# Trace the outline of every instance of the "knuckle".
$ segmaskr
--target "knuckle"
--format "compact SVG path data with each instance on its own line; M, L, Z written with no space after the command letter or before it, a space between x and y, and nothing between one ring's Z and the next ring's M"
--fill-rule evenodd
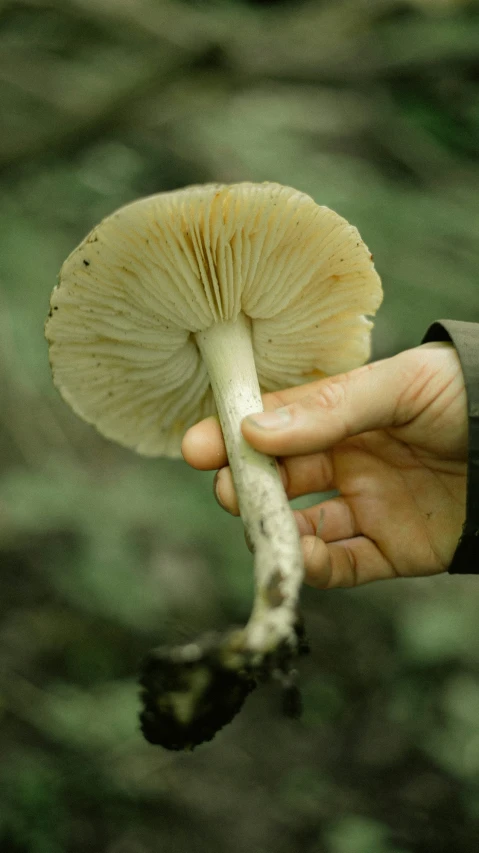
M277 409L282 408L286 406L285 398L280 391L275 391L264 394L262 398L265 411L273 411Z
M334 409L339 408L344 404L346 397L346 377L335 377L334 379L326 380L320 384L315 394L307 395L304 401L305 408L315 408L319 407L329 409Z

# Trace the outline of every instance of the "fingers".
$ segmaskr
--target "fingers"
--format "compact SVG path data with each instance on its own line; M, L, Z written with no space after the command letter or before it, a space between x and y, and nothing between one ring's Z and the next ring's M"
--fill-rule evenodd
M352 587L378 580L395 578L397 574L392 565L373 542L365 537L361 536L331 543L326 543L317 537L305 536L302 540L303 551L305 563L305 581L308 585L322 589L328 589L338 587Z
M388 426L393 422L401 381L397 374L392 382L390 367L385 368L386 362L377 362L344 375L313 383L302 398L272 413L250 416L243 421L242 430L247 441L260 451L276 456L314 453L331 447L348 437L369 430Z
M334 490L334 472L330 454L322 453L311 456L298 456L279 460L278 468L286 493L290 500L296 497L317 492L324 492ZM239 508L232 476L229 466L225 466L217 472L214 482L214 491L216 499L222 508L234 515L239 515Z
M353 538L361 533L358 523L347 501L341 497L337 497L308 508L300 510L293 510L300 536L304 537L319 536L323 541L328 542Z
M305 583L315 588L326 589L341 587L352 587L365 584L373 581L398 577L395 568L373 541L362 535L348 505L342 498L330 500L309 509L295 512L301 539L305 569ZM246 543L251 551L251 543ZM319 536L316 532L319 526Z
M213 485L213 489L215 497L220 506L232 515L237 516L240 514L236 492L229 466L225 466L218 471L214 479Z
M286 403L274 412L248 416L243 422L242 431L247 441L259 451L275 456L304 455L326 450L347 438L368 431L401 426L413 420L430 401L430 397L439 392L432 387L431 381L443 365L444 350L439 349L431 357L431 346L427 345L362 367L345 374L311 383L298 389L290 389L280 395ZM446 381L442 370L442 383ZM301 392L297 397L292 391Z
M265 412L261 427L250 417L243 421L243 434L247 441L258 450L274 456L306 455L327 449L346 438L367 431L393 427L401 440L421 442L421 434L434 451L457 445L456 453L463 455L467 440L467 418L464 384L457 355L450 344L440 343L424 345L401 353L391 358L375 362L342 375L264 395L263 400ZM185 460L194 467L205 470L221 467L227 463L225 448L218 419L210 417L191 428L184 436L182 450ZM450 407L449 430L444 434L444 407ZM416 419L418 428L412 434L408 426ZM272 428L271 414L277 414L278 424ZM427 409L429 416L421 416Z
M227 464L227 456L220 424L216 416L211 416L200 422L186 432L182 442L182 455L186 462L198 470L210 470L222 467Z
M225 466L228 461L222 431L217 416L210 416L191 427L184 435L181 448L183 457L188 464L199 470L211 470ZM283 392L271 393L263 396L263 403L265 410L273 410L281 406L289 399L288 395L300 389L294 388Z
M393 422L398 399L410 379L408 371L400 368L402 354L391 359L373 363L339 376L325 379L272 394L266 394L263 399L265 412L245 418L242 425L243 435L250 444L260 451L275 456L306 455L328 448L348 436L389 425ZM182 448L183 457L190 465L201 470L209 470L227 465L227 457L220 425L217 417L209 417L188 430L183 439Z
M305 583L316 588L327 589L338 587L352 587L377 580L397 577L396 570L374 542L362 535L356 520L348 504L342 497L327 500L313 507L294 511L300 535L305 565ZM218 472L217 479L219 486L220 503L227 502L229 511L235 515L239 515L234 488L229 468L223 468ZM247 543L251 551L251 543Z

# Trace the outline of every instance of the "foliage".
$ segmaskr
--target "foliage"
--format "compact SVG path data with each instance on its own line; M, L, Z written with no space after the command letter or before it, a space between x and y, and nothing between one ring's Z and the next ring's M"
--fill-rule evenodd
M380 357L419 343L429 323L442 316L479 320L477 239L479 4L447 0L304 0L300 3L221 0L4 0L0 5L0 241L0 564L2 583L0 635L0 849L14 853L153 853L157 850L300 853L469 853L479 846L479 751L478 586L472 578L398 582L348 593L305 594L305 611L314 654L302 667L305 709L301 724L283 719L274 687L254 694L237 720L212 743L190 755L169 755L142 742L136 726L138 660L152 645L242 620L247 612L251 594L250 561L239 526L220 512L210 495L211 477L188 470L182 462L141 460L103 440L70 413L52 388L43 329L49 294L62 261L93 224L116 207L140 195L201 181L274 180L300 188L354 221L373 250L386 296L375 328L374 353Z

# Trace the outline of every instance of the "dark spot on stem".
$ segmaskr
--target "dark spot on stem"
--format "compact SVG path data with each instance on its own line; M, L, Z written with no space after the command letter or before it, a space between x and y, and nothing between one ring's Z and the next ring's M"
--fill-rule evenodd
M244 535L247 546L251 553L255 554L255 546L251 537L247 529L245 527L244 530Z
M282 605L285 597L280 588L281 583L284 579L282 572L278 569L272 574L266 586L266 598L268 603L271 608L275 608Z
M84 259L83 258L83 263L87 268L90 264L90 262L88 260Z

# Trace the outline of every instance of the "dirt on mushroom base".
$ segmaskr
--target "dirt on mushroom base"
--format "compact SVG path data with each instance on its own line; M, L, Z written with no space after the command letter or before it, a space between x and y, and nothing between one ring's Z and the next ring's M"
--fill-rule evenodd
M178 647L164 646L152 650L142 663L140 680L143 709L140 716L141 728L147 741L170 750L191 750L200 744L211 740L219 730L232 721L241 708L248 695L260 684L272 679L280 682L282 689L282 708L287 717L300 717L302 707L300 691L296 681L297 672L295 668L297 657L309 651L302 620L298 617L295 629L296 641L294 645L285 642L271 653L260 658L244 648L244 631L238 627L223 634L210 632L188 644Z

